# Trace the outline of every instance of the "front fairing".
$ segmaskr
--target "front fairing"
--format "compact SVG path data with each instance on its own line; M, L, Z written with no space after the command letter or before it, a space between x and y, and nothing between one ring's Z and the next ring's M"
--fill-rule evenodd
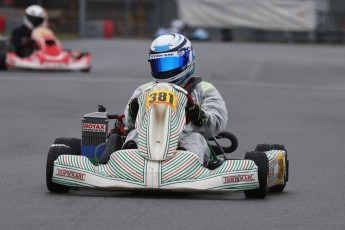
M139 138L139 149L142 156L150 160L161 161L170 158L176 153L176 149L178 146L178 138L185 126L185 107L187 102L187 98L184 93L177 90L174 85L166 83L158 83L150 87L139 96L138 101L140 106L136 122L136 127Z

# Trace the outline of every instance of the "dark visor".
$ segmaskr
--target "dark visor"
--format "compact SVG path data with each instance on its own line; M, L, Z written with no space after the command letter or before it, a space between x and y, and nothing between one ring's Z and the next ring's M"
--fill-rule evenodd
M184 66L188 63L189 58L189 50L185 50L183 51L178 51L169 53L157 54L151 54L150 57L150 63L152 72L157 73L165 72L180 68Z
M36 27L42 24L44 20L44 18L40 17L33 16L27 15L26 15L28 19L33 25L35 27Z

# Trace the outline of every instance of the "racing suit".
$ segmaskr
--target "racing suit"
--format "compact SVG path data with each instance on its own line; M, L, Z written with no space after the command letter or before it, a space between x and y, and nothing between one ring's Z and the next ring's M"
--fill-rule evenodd
M199 127L196 126L190 122L181 133L179 139L180 146L184 148L188 151L192 152L198 156L200 163L204 165L210 157L210 151L208 147L207 139L215 136L225 129L228 117L225 102L216 88L210 83L204 81L200 81L191 92L191 95L195 103L201 107L205 113L206 117L206 122L203 126ZM135 90L131 98L132 99L138 97L141 93L143 91L154 84L154 82L150 82L139 87ZM129 113L129 107L128 103L125 110L125 114L127 125L130 129L135 127L135 121L130 118ZM126 141L133 140L138 144L138 136L137 132L134 128L127 136Z
M14 48L16 55L20 57L27 57L31 55L34 49L34 42L31 38L31 34L32 30L28 29L25 25L21 25L13 30L12 32L11 39L11 43Z

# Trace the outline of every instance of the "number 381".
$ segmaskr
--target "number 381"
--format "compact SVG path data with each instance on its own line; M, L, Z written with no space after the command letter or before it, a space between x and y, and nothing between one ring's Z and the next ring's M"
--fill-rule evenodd
M150 94L151 100L148 102L151 103L156 102L158 99L158 101L167 102L171 104L173 104L174 100L174 95L170 93L162 92L157 93L159 94L155 93Z

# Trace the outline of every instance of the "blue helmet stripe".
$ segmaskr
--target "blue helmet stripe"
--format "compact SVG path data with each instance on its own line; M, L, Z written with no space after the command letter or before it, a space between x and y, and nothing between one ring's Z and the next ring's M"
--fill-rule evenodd
M155 52L162 52L170 50L169 49L169 45L165 45L163 46L155 46Z

